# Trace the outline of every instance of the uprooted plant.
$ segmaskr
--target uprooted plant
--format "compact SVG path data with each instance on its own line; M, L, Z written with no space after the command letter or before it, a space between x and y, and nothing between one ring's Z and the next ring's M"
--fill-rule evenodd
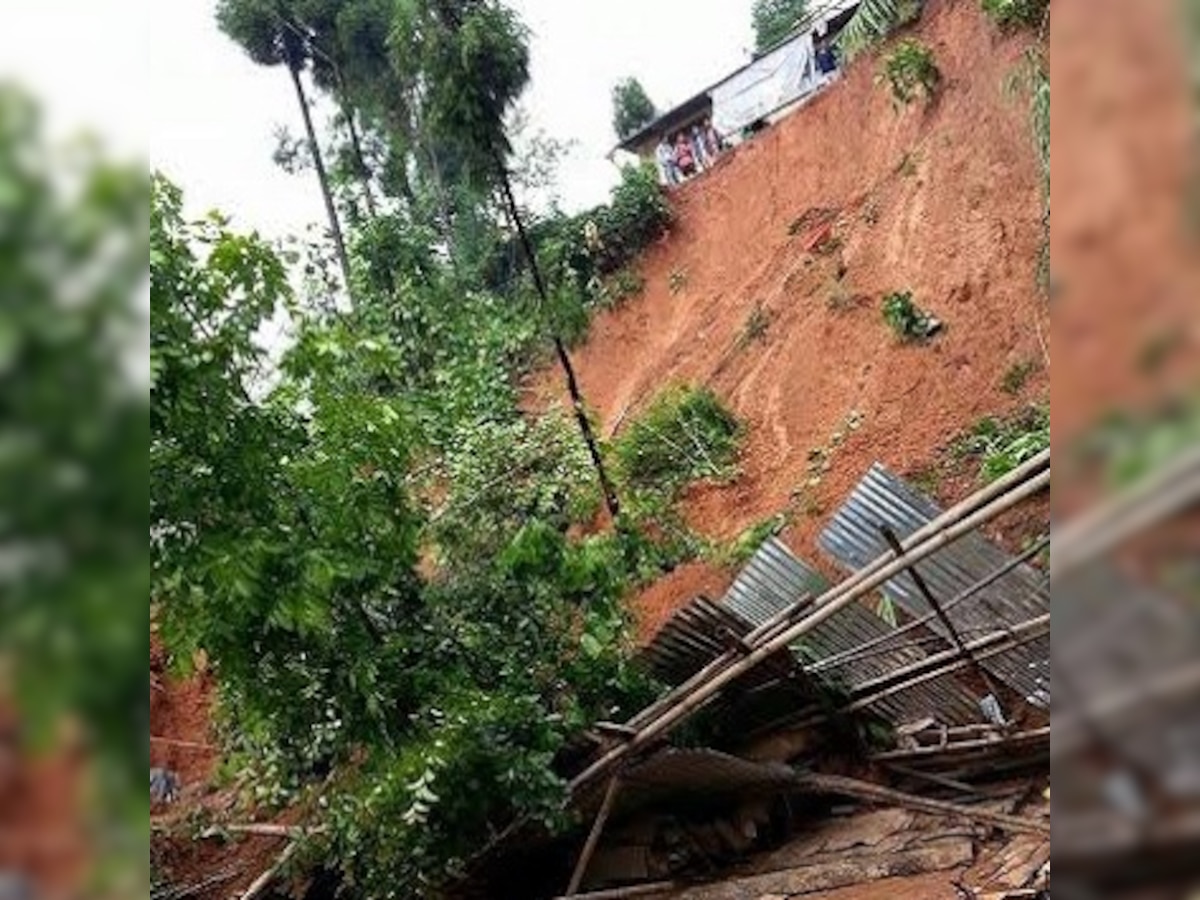
M917 39L909 38L900 41L883 57L877 81L886 83L890 86L894 102L897 107L907 106L922 96L927 101L933 99L941 83L942 77L934 59L932 50Z
M942 323L930 314L917 306L913 300L912 291L892 292L884 298L883 309L883 317L898 339L904 342L924 342L942 329Z

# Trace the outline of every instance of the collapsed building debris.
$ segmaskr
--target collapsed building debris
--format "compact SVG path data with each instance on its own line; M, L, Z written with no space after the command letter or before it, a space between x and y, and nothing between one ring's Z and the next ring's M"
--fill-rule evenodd
M980 535L978 529L1049 487L1049 452L1043 453L944 513L877 466L834 519L833 532L845 535L854 520L880 544L871 560L838 556L845 544L830 540L833 557L852 571L834 586L775 539L767 539L720 600L699 596L675 613L637 659L668 686L664 696L623 723L601 723L570 782L570 809L584 824L570 855L564 896L622 897L661 894L719 899L738 897L789 896L868 880L971 867L999 835L1038 852L1050 842L1048 798L1043 798L1049 743L1049 598L1045 575L1029 565L1033 551L1012 559ZM838 852L836 833L879 821L906 824L855 853ZM904 515L862 513L860 492L881 482L905 498ZM877 591L905 597L899 622L889 623L868 606ZM702 747L671 746L684 725L698 734ZM502 856L505 839L528 841L530 830L517 827L488 852ZM1030 877L1011 889L1039 889Z

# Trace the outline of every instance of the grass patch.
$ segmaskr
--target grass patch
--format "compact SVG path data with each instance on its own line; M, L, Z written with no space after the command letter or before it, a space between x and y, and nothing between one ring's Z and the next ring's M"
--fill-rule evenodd
M826 301L826 306L829 311L836 314L846 314L871 305L871 298L863 293L856 294L851 291L844 280L838 278L833 283Z
M958 459L977 459L980 466L980 478L987 484L1015 469L1050 446L1050 412L1048 403L1032 405L1014 415L1005 418L989 417L982 419L965 435L953 443L951 450Z
M702 478L727 478L733 474L742 431L740 423L709 389L690 386L682 386L668 389L657 397L648 410L634 421L612 447L618 472L626 485L633 490L672 496L689 483Z
M1040 27L1046 15L1049 5L1049 0L982 0L982 9L1000 27L1006 29L1028 28L1035 29Z
M668 286L669 290L672 295L677 295L685 289L687 284L687 275L685 271L681 269L676 269L669 274L668 281Z
M748 316L740 332L737 343L739 349L745 349L753 342L764 342L771 323L771 315L761 302L756 303L754 308Z
M1012 365L1005 373L1001 380L1001 389L1010 396L1015 396L1022 391L1032 376L1041 370L1041 365L1035 360L1026 360Z
M811 207L789 224L788 231L789 236L796 236L834 221L838 215L838 210L824 207Z
M637 271L630 268L623 268L603 283L599 299L600 305L609 309L618 307L625 301L642 293L645 286L645 280Z
M894 170L897 175L908 178L916 176L918 172L918 155L910 151L906 152Z
M758 522L749 527L730 543L715 548L710 558L714 564L726 567L739 568L747 564L760 547L768 538L779 534L790 522L790 514L784 512Z
M911 484L923 493L932 498L936 498L941 488L942 478L937 466L934 464L920 468L907 477Z

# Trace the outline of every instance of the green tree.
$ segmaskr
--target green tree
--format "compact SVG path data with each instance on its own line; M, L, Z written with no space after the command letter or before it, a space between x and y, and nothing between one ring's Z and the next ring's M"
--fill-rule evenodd
M754 0L751 13L756 50L760 52L768 49L788 36L798 25L808 8L808 0Z
M613 113L613 129L622 141L653 121L658 115L656 108L641 84L636 78L630 77L622 80L615 85L612 91Z
M596 499L582 473L588 463L555 417L531 424L521 419L507 371L520 311L481 292L458 293L451 282L412 279L427 244L383 242L371 251L405 257L399 281L385 287L394 304L357 302L349 312L323 312L290 296L281 259L259 237L234 233L220 215L189 223L177 188L156 177L151 214L152 335L151 523L154 587L163 637L175 658L187 661L198 647L207 651L219 680L221 709L234 750L243 750L269 795L294 796L332 766L340 772L335 784L322 786L325 858L367 896L422 896L461 873L466 859L517 816L557 823L564 782L554 762L566 739L591 722L647 700L647 684L631 669L620 597L627 584L623 536L567 541L573 505ZM291 309L298 338L268 388L254 334L281 305ZM415 575L417 550L435 544L452 566L425 583ZM420 497L446 498L428 521Z
M512 10L490 0L406 0L400 4L392 42L396 66L410 84L421 87L421 116L431 133L455 151L468 180L481 186L498 182L506 213L524 251L541 306L547 309L552 301L513 191L507 160L511 147L505 128L506 116L529 80L527 30ZM616 518L620 510L615 488L608 475L586 408L574 367L562 337L551 336L556 356L564 373L577 422L591 458L610 514Z
M337 329L305 329L287 358L282 384L262 399L263 353L253 336L289 297L284 267L272 249L256 236L231 233L218 215L196 224L183 220L179 190L158 177L151 214L152 361L154 368L150 449L154 575L164 634L173 650L184 658L201 647L216 660L245 739L272 745L291 759L341 758L350 741L379 741L391 718L406 707L401 669L407 645L396 636L418 601L414 574L417 522L402 489L412 437L411 419L401 401L374 393L366 373L393 360L385 346Z
M217 10L217 19L222 30L243 48L255 63L267 66L284 65L288 71L302 115L312 161L318 180L332 236L347 288L351 282L349 259L341 226L334 202L332 188L312 119L310 104L301 77L312 55L308 32L291 13L285 0L220 0Z

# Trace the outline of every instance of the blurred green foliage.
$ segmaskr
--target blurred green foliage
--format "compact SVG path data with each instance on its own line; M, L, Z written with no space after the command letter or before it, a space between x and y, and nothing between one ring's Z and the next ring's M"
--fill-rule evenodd
M147 183L144 171L109 161L100 147L87 139L56 147L46 141L37 104L13 84L0 84L0 421L0 622L0 692L14 691L23 731L35 745L52 748L64 717L78 721L90 759L95 805L86 814L97 818L100 855L144 869L148 708L145 666L149 647L142 603L150 582L145 548L147 488L146 453L148 413L142 351L145 321L137 300L145 276Z

